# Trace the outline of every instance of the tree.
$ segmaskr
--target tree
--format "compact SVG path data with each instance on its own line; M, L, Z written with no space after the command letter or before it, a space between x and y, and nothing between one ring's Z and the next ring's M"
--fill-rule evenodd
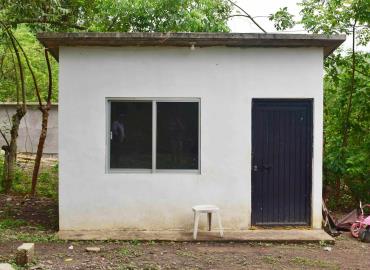
M302 17L300 21L296 21L286 8L282 8L275 13L270 15L270 20L274 21L275 27L279 30L290 28L297 24L301 24L308 32L327 34L343 34L350 35L352 43L351 50L345 53L340 52L329 57L325 63L324 96L324 136L324 180L327 185L334 185L336 202L340 201L340 194L348 188L355 200L370 200L370 194L370 148L370 120L369 116L370 104L370 67L370 53L357 51L357 45L366 46L370 40L370 10L368 0L347 0L343 1L333 0L305 0L299 3Z
M339 191L342 191L341 196L347 187L355 200L369 201L370 197L370 119L370 54L363 52L357 52L354 82L352 80L352 54L347 54L339 53L327 60L325 64L326 73L324 83L325 94L324 99L325 108L324 115L325 139L325 156L324 163L325 181L327 185L337 187L338 185L337 180L342 178ZM344 123L348 123L347 141L344 146L343 133ZM351 96L352 106L348 117L348 104ZM351 93L353 83L356 89Z
M47 96L48 82L47 65L44 56L44 48L37 40L34 34L27 25L20 25L12 29L12 31L14 36L22 46L32 66L33 71L38 80L39 88L41 92L41 96L44 100ZM4 39L2 44L0 41L0 102L16 102L16 84L17 82L14 77L14 72L13 63L9 53L10 48L6 46L6 40ZM25 87L30 90L25 92L27 102L37 102L37 97L34 90L34 83L31 74L25 71ZM51 59L51 65L53 74L53 77L57 78L58 68L57 62ZM57 84L53 83L52 102L56 102L58 98Z
M39 31L117 31L128 32L132 31L149 32L222 32L229 31L227 23L231 10L231 4L226 0L93 0L89 1L75 0L37 0L33 1L15 0L0 0L0 20L4 22L5 26L16 33L22 30L24 35L29 34L35 41L35 33ZM27 93L27 99L38 102L42 117L42 127L35 162L32 184L31 193L35 195L40 162L47 132L48 112L52 100L56 100L56 92L53 73L55 73L56 67L55 63L49 63L48 53L45 52L47 71L47 77L45 73L45 62L40 54L40 50L36 51L38 56L34 57L35 51L29 50L27 45L21 45L23 40L19 39L18 43L15 38L16 45L21 51L29 72L25 74L24 85L34 89L31 96ZM0 98L5 96L7 100L14 101L16 97L13 91L6 90L8 94L0 94ZM13 80L7 80L8 85L14 85ZM0 90L6 86L0 82ZM6 55L1 55L0 59L6 59Z
M11 121L10 136L10 140L8 140L4 131L0 130L0 134L4 139L6 145L2 146L2 149L5 153L3 172L3 182L2 188L6 194L10 191L15 172L15 166L17 151L17 140L20 123L26 112L26 94L24 66L22 61L17 42L12 32L8 27L0 21L0 26L2 31L2 35L6 41L6 45L7 49L4 51L9 51L13 65L13 77L16 81L16 89L15 93L17 104L16 111L12 117Z
M20 24L26 24L37 30L71 31L111 31L132 32L136 31L143 32L221 32L228 31L227 21L231 8L230 4L225 0L93 0L89 1L75 0L56 0L52 1L44 0L38 0L26 4L24 0L2 0L0 3L0 17L8 24L14 27Z

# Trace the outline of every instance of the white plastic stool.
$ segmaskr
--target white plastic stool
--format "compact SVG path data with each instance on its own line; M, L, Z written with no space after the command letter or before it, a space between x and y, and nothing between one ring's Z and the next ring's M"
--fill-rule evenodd
M194 223L193 238L196 239L197 237L198 226L199 222L199 218L201 213L207 213L208 219L208 230L211 231L212 217L212 213L215 213L217 216L220 233L220 236L223 237L223 229L221 221L220 212L218 207L214 205L199 205L192 207L192 209L194 213Z

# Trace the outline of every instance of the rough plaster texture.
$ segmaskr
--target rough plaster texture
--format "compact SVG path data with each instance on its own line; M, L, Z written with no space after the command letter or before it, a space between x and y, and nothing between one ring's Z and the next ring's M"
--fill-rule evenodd
M18 145L18 151L25 153L36 153L41 129L41 113L38 109L37 105L27 105L27 112L24 118L22 119L19 131L19 136L17 141ZM58 107L55 105L53 105L49 113L48 132L44 148L44 154L58 154ZM4 104L0 103L0 127L6 128L10 127L10 120L16 109L16 106L12 104ZM0 135L0 146L5 144L3 139Z
M168 47L125 48L89 47L60 47L59 145L60 171L60 230L191 230L193 219L192 206L198 204L214 204L220 207L223 224L226 230L242 230L250 228L251 203L251 98L314 98L314 145L312 207L312 227L321 228L322 152L322 122L323 102L322 98L323 50L319 48L236 48L217 47L196 49ZM106 173L106 111L107 97L196 97L201 99L201 174L171 173ZM207 224L204 218L202 225Z

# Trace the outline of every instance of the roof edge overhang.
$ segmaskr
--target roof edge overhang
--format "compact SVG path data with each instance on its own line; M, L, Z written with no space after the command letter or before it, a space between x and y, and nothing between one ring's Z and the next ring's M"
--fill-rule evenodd
M248 33L170 33L147 32L139 33L115 32L106 32L102 33L96 32L79 32L69 33L47 32L42 32L37 34L38 39L51 53L55 59L59 60L59 48L66 46L75 46L73 47L86 46L121 47L128 46L158 46L162 47L167 46L186 47L190 46L203 47L223 46L230 47L321 47L324 51L324 58L329 55L345 41L346 35L299 34L270 34Z

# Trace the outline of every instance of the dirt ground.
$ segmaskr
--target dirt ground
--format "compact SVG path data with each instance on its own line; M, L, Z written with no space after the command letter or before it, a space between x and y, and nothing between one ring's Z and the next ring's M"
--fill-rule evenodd
M26 199L17 196L7 197L0 194L0 222L10 218L21 219L27 222L16 228L0 228L0 262L14 262L15 249L23 242L30 241L35 242L36 255L35 262L24 269L149 269L370 269L370 244L361 243L346 233L336 239L336 245L330 246L315 244L287 244L253 243L177 242L142 242L133 240L129 242L119 241L58 241L54 236L56 229L56 203L49 199ZM86 247L98 247L102 250L96 253L86 252ZM10 204L18 206L10 212ZM331 247L331 251L326 251L327 247Z

